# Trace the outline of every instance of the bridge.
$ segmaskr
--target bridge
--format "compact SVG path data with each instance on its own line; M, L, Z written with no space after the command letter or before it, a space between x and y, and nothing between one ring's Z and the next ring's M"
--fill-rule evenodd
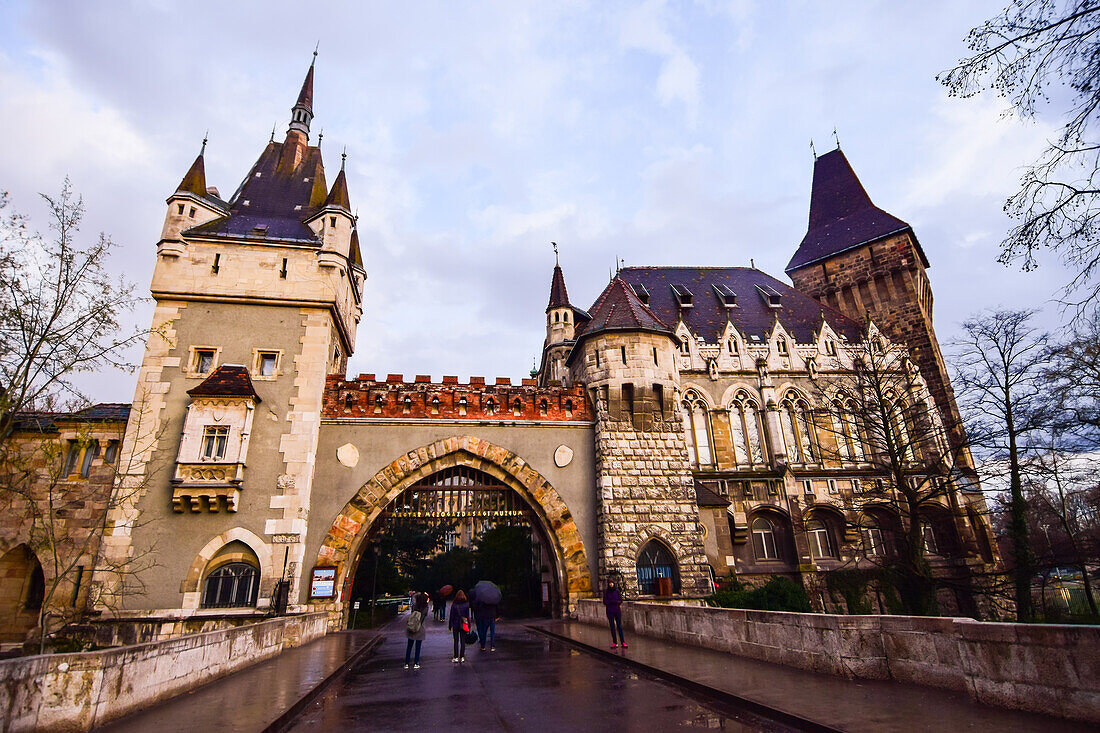
M648 604L627 604L629 649L608 649L606 628L591 622L599 605L590 601L578 614L582 620L509 621L499 625L495 652L469 648L466 663L452 663L451 637L443 624L430 619L420 669L404 669L405 640L403 616L375 630L332 633L99 728L114 733L156 730L299 731L357 730L418 731L423 729L501 731L552 730L665 730L679 727L750 731L895 731L996 730L1052 733L1098 729L1095 706L1090 713L1081 704L1077 714L1092 716L1092 722L983 704L965 692L889 680L855 679L805 670L719 650L663 638L644 625L643 614L668 622ZM1090 653L1100 628L1033 627L1037 637L1069 633L1086 646L1072 651L1063 647L1060 664L1074 666L1079 701L1096 694L1095 655ZM1011 624L987 624L1004 636ZM1043 697L1041 683L1034 684L1029 694ZM956 619L924 619L930 622L961 622ZM973 669L973 661L959 660L960 665ZM1069 712L1065 705L1052 712Z

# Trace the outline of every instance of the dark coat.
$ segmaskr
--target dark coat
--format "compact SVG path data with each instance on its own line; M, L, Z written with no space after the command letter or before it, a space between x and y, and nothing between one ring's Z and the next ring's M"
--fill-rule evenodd
M497 618L498 614L498 604L493 604L483 603L479 601L475 601L472 607L475 618L480 621L487 622Z
M462 602L456 602L452 603L448 619L448 629L453 630L462 628L461 618L470 619L470 607L468 602Z
M617 614L621 612L622 595L620 591L617 587L612 588L610 587L604 591L603 601L607 615Z
M428 611L428 599L426 595L417 595L412 601L410 612L419 611L422 615L422 621L426 622ZM426 623L422 623L419 631L415 633L410 633L406 627L406 634L407 638L415 640L424 641L426 637Z

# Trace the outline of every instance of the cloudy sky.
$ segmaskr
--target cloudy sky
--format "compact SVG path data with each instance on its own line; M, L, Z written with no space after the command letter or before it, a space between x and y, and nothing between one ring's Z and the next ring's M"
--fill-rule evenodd
M1051 133L1050 125L1006 118L997 98L951 99L933 77L965 53L965 34L1004 5L999 2L613 2L347 3L141 2L81 3L5 1L0 7L0 116L4 127L0 179L15 208L43 221L37 192L56 192L67 174L88 205L87 236L106 230L120 246L112 265L146 290L165 205L209 130L207 180L227 195L235 189L276 127L280 137L318 39L313 131L324 129L323 148L332 171L344 146L368 275L364 315L350 372L525 377L539 352L556 240L572 301L587 308L605 284L617 256L630 265L746 265L750 262L778 277L805 232L812 167L811 138L821 153L834 147L833 130L876 204L914 225L930 260L939 336L948 341L965 317L984 307L1043 306L1066 278L1052 262L1030 274L996 264L997 246L1008 226L1001 204ZM133 380L113 377L87 382L96 400L130 400ZM148 324L149 304L133 320Z

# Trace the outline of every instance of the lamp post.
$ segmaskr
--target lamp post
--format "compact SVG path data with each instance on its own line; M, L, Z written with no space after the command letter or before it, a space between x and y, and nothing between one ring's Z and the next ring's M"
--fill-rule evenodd
M370 624L372 628L374 627L375 617L377 579L378 564L380 559L380 548L377 540L371 540L370 544L374 558L373 567L372 590L371 597L371 607Z

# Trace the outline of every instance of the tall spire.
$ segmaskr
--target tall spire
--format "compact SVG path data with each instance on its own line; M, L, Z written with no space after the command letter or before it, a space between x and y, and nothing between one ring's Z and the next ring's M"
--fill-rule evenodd
M553 272L551 289L549 302L546 310L562 307L568 307L570 304L562 270L559 264L555 263Z
M308 138L310 124L313 117L313 111L312 107L314 70L317 54L316 48L313 54L313 60L308 70L296 102L292 109L292 119L289 127L290 131L299 131Z
M202 197L206 197L207 193L204 165L204 156L207 139L204 135L200 152L178 186L177 192L187 192Z

